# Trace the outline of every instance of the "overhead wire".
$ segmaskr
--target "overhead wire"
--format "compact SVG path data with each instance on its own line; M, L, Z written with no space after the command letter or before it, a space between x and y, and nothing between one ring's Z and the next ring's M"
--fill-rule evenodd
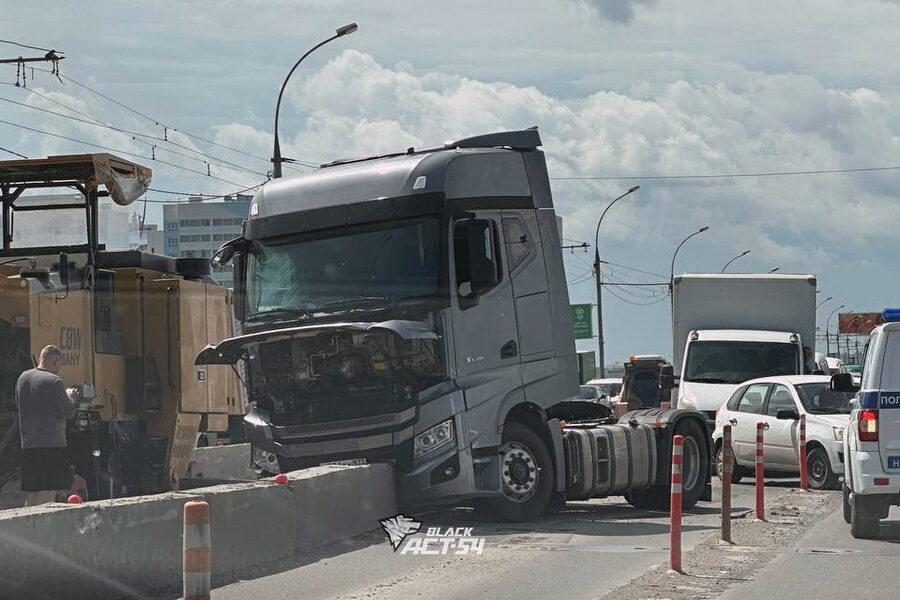
M20 157L24 159L28 159L28 157L24 155L14 151L1 147L0 146L0 151L4 151L10 154Z
M15 41L5 40L0 39L0 43L3 43L13 45L24 48L47 52L56 52L56 50L39 47L20 43Z
M41 134L63 139L117 153L137 157L143 159L152 161L186 171L191 172L237 186L241 184L219 177L208 172L204 172L189 168L156 158L146 156L133 152L121 149L117 149L86 141L42 130L0 119L0 123Z
M817 169L790 171L780 171L737 173L709 174L674 175L645 175L623 176L586 176L550 177L549 180L560 181L612 181L645 180L676 180L709 179L746 178L813 175L851 173L900 170L900 166L883 166L879 167L863 167L836 169Z
M224 149L246 156L269 163L270 159L232 147L168 125L153 117L123 103L70 77L64 75L60 75L61 78L74 84L97 96L102 98L144 119L165 130L177 132L194 139ZM296 159L291 159L291 162L310 168L319 168L319 163L312 161ZM35 70L47 73L52 73L46 69L35 68Z
M144 144L154 150L159 150L200 162L247 172L262 176L267 174L220 159L170 140L155 136L121 128L104 123L88 115L89 120L83 119L55 111L31 105L6 98L0 96L0 101L2 101L34 110L46 113L92 126L108 129L130 137L133 141ZM184 154L137 138L145 138L179 147L207 158L215 162ZM56 102L45 96L40 96L52 101Z

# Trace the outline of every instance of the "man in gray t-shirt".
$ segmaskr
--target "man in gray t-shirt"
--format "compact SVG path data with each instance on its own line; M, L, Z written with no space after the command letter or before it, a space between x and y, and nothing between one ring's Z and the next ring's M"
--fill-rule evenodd
M24 372L19 377L16 386L16 394L22 450L22 490L26 492L26 507L55 501L56 491L69 489L72 482L72 472L68 455L66 432L66 420L74 415L75 409L76 389L67 389L58 374L63 364L63 353L55 346L47 346L42 350L38 367Z

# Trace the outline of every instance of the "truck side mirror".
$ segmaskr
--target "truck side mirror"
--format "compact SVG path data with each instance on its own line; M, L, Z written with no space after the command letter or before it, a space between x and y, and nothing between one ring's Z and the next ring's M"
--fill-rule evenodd
M659 378L659 389L664 391L667 390L672 390L675 386L674 367L670 364L665 364L660 367Z
M59 254L59 274L60 282L68 288L70 280L69 273L69 261L67 253L63 252Z
M852 374L841 372L833 374L830 380L829 389L835 392L843 392L850 393L858 391L859 388L854 384Z
M233 296L233 311L235 319L242 322L245 316L246 310L246 294L245 275L247 259L247 254L244 252L238 252L233 254L234 289Z
M458 290L463 298L474 298L494 287L500 280L500 263L497 254L497 238L496 227L493 221L486 219L474 219L458 222L454 229L454 252Z

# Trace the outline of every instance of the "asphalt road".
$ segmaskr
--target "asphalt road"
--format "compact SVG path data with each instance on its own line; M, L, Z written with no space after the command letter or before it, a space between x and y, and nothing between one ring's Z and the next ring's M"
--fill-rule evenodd
M473 527L472 535L485 537L484 554L461 556L402 555L394 551L381 531L369 534L242 575L244 579L216 588L215 599L265 598L270 599L368 598L403 599L420 596L432 599L485 597L520 600L530 598L595 598L667 560L669 531L666 513L636 510L619 498L570 503L564 511L528 524L509 524L483 520L470 509L455 509L417 515L424 527ZM694 512L685 515L683 546L687 550L720 525L717 487L713 503L701 503ZM750 511L753 505L753 479L734 487L733 505L735 514ZM775 480L766 485L770 499L788 491L795 481Z
M757 573L754 581L733 587L721 596L721 600L770 600L781 597L802 598L814 598L818 600L859 600L897 598L900 587L900 575L897 570L900 559L900 508L893 507L888 520L882 521L879 540L857 540L852 537L839 509L808 530L792 547L777 555L767 566Z

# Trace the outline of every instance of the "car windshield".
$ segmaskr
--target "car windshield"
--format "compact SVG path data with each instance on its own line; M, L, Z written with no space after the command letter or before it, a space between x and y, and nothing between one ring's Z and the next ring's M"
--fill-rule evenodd
M254 241L247 268L247 309L250 317L266 314L307 313L381 302L388 303L398 300L436 296L439 280L439 222L437 216L382 224L352 233L329 236L294 236L263 241Z
M604 395L608 397L613 397L619 395L622 387L622 383L602 383L595 386L599 391L599 395Z
M800 384L795 386L806 411L812 413L821 413L846 414L851 411L850 402L855 394L844 392L834 392L830 390L828 382L818 382L816 383Z
M788 343L763 342L719 341L698 341L690 344L688 352L684 381L700 383L738 384L748 380L769 376L798 374L798 352L795 345Z

